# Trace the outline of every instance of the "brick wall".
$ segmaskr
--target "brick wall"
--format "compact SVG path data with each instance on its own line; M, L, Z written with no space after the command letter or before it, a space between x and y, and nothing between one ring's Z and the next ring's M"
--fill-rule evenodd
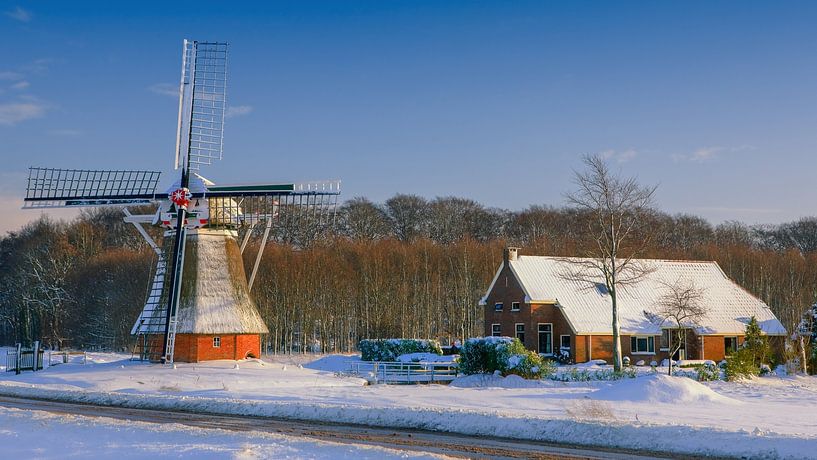
M484 308L484 336L492 336L492 324L497 323L501 324L501 335L515 338L515 323L522 323L528 324L530 320L530 306L524 303L525 294L509 267L504 266L491 292L488 294ZM511 311L513 302L520 302L520 311L516 312ZM500 313L495 311L496 302L503 302L503 309ZM526 346L530 332L526 326Z
M245 335L236 335L235 358L233 359L243 359L247 357L251 354L256 358L260 358L261 354L260 334L247 334Z
M209 335L187 334L177 334L173 360L181 362L196 362L221 359L232 360L244 359L250 353L260 358L260 334L241 334ZM214 337L220 337L220 347L214 347L213 343Z
M538 325L541 323L548 323L552 324L552 338L553 344L552 348L554 355L559 352L561 335L569 335L571 338L571 348L575 342L575 337L560 308L551 304L534 304L529 307L531 312L529 321L526 325L526 331L531 330L530 338L526 333L526 347L532 350L539 352L538 343ZM575 357L575 350L571 350L571 355Z

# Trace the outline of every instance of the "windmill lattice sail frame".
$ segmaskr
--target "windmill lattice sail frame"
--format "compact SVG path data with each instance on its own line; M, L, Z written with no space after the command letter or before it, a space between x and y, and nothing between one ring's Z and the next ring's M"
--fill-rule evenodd
M215 160L221 160L223 155L223 135L226 110L227 58L228 43L202 42L184 40L183 51L178 130L177 135L175 169L199 170L202 165L210 165Z
M157 171L141 170L100 170L66 169L30 167L23 208L79 207L109 205L131 205L148 204L156 200L156 190L161 173Z

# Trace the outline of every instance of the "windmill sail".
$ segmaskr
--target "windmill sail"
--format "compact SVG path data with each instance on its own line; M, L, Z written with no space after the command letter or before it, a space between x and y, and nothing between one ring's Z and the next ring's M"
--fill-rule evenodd
M175 169L197 170L203 165L210 165L214 160L222 158L223 146L223 128L226 109L227 43L185 41L183 47L183 59L180 92L180 101L175 165Z
M81 207L91 206L147 204L157 200L156 189L161 173L156 171L138 170L94 170L39 168L33 167L29 169L24 208Z
M208 186L206 194L211 217L211 224L236 226L253 225L260 221L270 220L278 224L308 223L313 226L324 227L333 223L338 197L340 193L340 181L265 184L217 185Z

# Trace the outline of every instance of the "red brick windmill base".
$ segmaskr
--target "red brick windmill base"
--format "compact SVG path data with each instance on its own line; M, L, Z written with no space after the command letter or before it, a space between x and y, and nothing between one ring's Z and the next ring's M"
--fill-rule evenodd
M196 334L177 334L175 341L174 362L197 362L213 360L238 360L250 357L261 357L261 347L260 334L228 334L218 335ZM151 334L148 339L154 347L160 349L163 338L162 334Z

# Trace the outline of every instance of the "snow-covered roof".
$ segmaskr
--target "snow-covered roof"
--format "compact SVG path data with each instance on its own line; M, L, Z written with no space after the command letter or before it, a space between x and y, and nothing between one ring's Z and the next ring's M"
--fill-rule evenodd
M180 303L177 312L177 333L206 334L237 334L269 333L249 294L241 254L233 232L229 230L209 229L196 229L188 232L182 281L182 290ZM162 324L161 331L139 329L139 319L133 330L140 332L163 332L164 321L147 321L153 324ZM167 308L161 308L149 313L155 315L164 315Z
M763 331L771 335L785 335L785 329L766 304L729 279L715 261L682 261L642 259L637 262L648 270L648 274L635 284L618 288L617 297L622 333L659 334L662 326L669 327L668 322L662 325L650 320L644 312L653 313L657 310L661 297L667 294L667 284L673 284L677 282L690 283L702 291L701 305L706 309L706 315L698 321L699 327L695 327L697 334L743 334L750 317L755 316ZM554 303L562 312L576 334L611 334L611 299L603 285L602 276L598 276L598 283L569 279L568 274L576 270L578 259L521 255L509 262L510 268L526 293L526 303Z

